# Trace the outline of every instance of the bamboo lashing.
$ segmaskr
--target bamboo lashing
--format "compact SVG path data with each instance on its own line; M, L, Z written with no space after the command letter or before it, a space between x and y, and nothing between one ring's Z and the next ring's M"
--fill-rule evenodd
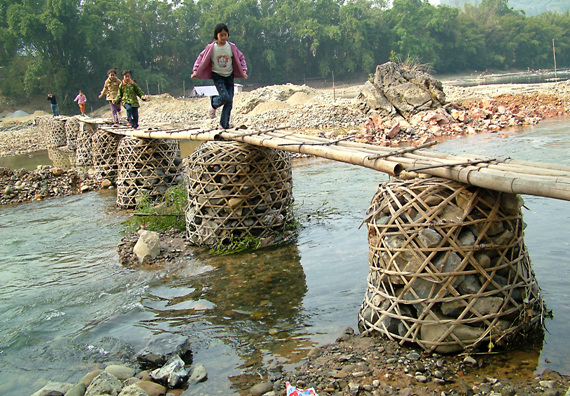
M248 130L241 127L229 130L207 129L169 130L171 131L149 129L146 131L104 126L100 128L108 132L130 136L159 139L174 139L203 141L218 140L230 140L297 153L311 155L365 167L386 173L392 176L398 176L404 171L412 175L416 172L448 179L503 192L534 195L566 200L570 201L570 166L563 165L514 160L510 158L491 158L479 156L454 155L424 150L435 143L429 142L420 146L396 149L363 143L349 141L348 137L334 140L287 131L285 127L262 130Z

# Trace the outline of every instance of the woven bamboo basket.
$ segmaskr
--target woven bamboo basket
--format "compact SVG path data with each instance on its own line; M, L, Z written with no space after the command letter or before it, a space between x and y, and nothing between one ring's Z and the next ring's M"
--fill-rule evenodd
M178 141L170 140L141 139L134 137L123 137L118 146L117 206L125 208L135 208L141 196L147 196L154 201L164 196L167 189L177 184L182 184L180 151Z
M77 139L79 131L80 126L80 122L74 117L69 117L66 121L65 127L66 135L66 139L67 145L70 149L75 150L77 145Z
M95 177L98 179L109 179L113 180L117 174L117 149L121 136L98 129L92 136L92 153Z
M75 164L75 151L67 147L60 147L58 148L54 148L48 149L48 157L52 162L53 166L63 168L72 168Z
M254 146L236 142L205 142L187 159L185 172L188 200L186 211L186 223L188 238L191 243L201 246L223 246L249 237L261 239L280 235L283 231L289 210L292 203L292 172L289 154L279 150Z
M48 120L47 142L47 148L54 148L63 146L67 145L66 131L65 130L66 119L62 117L54 117Z
M46 137L49 130L50 123L50 119L53 117L41 116L43 117L36 117L35 119L35 123L45 135Z
M96 131L96 124L80 122L76 144L76 166L93 166L92 142L92 138Z
M429 351L448 353L507 344L523 336L542 330L545 308L524 242L523 221L521 210L523 203L521 196L472 187L446 179L428 178L409 181L391 181L379 186L368 211L367 220L370 270L367 291L359 313L359 329L364 333L376 332L402 343L414 343Z

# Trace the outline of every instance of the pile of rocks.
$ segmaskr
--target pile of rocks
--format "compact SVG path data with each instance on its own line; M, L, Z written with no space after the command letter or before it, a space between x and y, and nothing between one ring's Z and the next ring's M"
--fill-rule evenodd
M535 93L531 95L521 97L509 95L503 95L495 98L466 102L455 107L441 108L419 112L407 120L387 120L378 114L371 114L364 124L361 132L355 134L356 141L384 146L398 146L404 144L417 145L443 137L449 137L499 131L505 128L537 124L544 118L560 116L565 114L564 102L559 98L552 95ZM527 102L529 105L520 105Z
M100 188L101 184L93 179L91 175L87 172L75 169L65 170L61 168L44 165L40 165L34 171L29 171L25 169L13 170L6 168L0 168L0 190L2 193L0 200L1 205L13 204L77 194Z
M565 83L555 86L552 93L544 92L528 92L523 95L503 94L498 90L495 98L465 101L461 103L449 103L446 99L447 88L439 81L424 73L402 69L392 62L377 66L374 82L366 82L357 99L361 108L370 115L363 125L361 131L355 135L355 139L359 142L388 146L398 146L402 144L418 145L437 138L499 131L503 128L536 124L544 118L565 115L568 94ZM454 92L451 86L449 91Z
M418 70L406 69L393 62L389 62L377 66L373 82L367 81L364 85L357 99L363 109L368 112L373 111L379 114L385 119L408 120L414 115L420 112L441 107L446 103L442 83L428 74Z
M200 363L192 365L193 357L189 340L182 336L169 334L165 336L155 337L148 345L135 355L136 364L131 365L123 364L107 364L104 369L96 369L87 374L76 384L68 383L50 382L31 396L96 396L103 395L136 396L186 395L185 389L207 379L207 372L205 366Z
M35 125L32 121L31 121L18 125L4 126L0 127L0 156L12 156L35 151L41 150L46 148L45 142L45 138L43 130Z

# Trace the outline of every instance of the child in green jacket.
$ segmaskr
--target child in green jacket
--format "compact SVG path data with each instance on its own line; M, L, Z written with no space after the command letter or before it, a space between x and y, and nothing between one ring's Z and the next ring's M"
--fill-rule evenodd
M138 108L139 108L138 96L144 101L148 99L141 89L132 79L132 74L130 70L126 70L122 72L122 80L116 100L117 104L123 103L127 113L127 125L131 126L134 129L138 128L139 124Z

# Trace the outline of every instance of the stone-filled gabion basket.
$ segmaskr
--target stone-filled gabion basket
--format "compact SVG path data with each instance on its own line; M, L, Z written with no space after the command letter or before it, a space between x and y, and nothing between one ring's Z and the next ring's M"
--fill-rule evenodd
M48 157L52 162L54 167L67 168L72 168L75 164L75 151L71 149L67 146L68 147L64 147L54 148L48 149Z
M97 125L89 123L84 122L80 122L76 144L76 166L92 166L93 164L92 143L92 139L97 129Z
M147 196L154 201L163 197L168 188L183 182L181 167L182 163L178 141L172 140L163 140L143 139L129 136L122 138L118 146L117 206L125 208L135 208L141 196Z
M364 333L379 333L402 343L414 343L429 351L449 353L475 349L480 345L488 348L513 342L529 334L542 332L545 308L524 242L523 221L521 210L523 203L521 196L474 187L444 179L428 178L409 181L394 180L380 185L373 199L366 219L368 231L370 272L367 291L359 313L359 329Z
M67 145L70 149L75 150L80 126L80 122L74 117L69 117L66 121L65 127L66 135L66 139Z
M283 232L293 199L292 194L292 172L289 154L279 150L254 146L236 142L215 141L202 143L186 161L185 171L188 200L186 211L186 224L189 243L200 246L219 247L251 237L260 239L278 236Z
M53 117L44 116L40 116L42 117L36 117L35 119L35 123L41 131L42 132L47 136L50 124L50 119Z
M94 172L96 178L101 180L107 178L113 180L117 174L117 149L121 136L98 129L92 136L92 148L91 146L93 160Z
M54 148L68 145L67 144L67 141L65 125L66 123L66 118L62 117L54 117L48 120L48 129L46 134L47 140L47 148Z

